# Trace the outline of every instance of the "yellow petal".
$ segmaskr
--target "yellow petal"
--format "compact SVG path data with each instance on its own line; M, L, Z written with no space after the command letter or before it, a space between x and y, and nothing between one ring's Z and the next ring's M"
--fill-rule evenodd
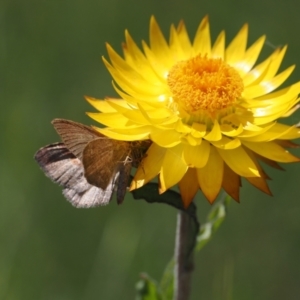
M188 58L189 57L188 53L187 53L182 49L178 34L177 35L177 31L174 26L175 25L172 25L170 31L170 49L172 54L173 62L175 63L178 61L184 60Z
M173 127L175 123L178 123L178 117L174 114L170 113L172 112L166 108L163 107L154 109L152 108L150 109L146 106L138 103L138 106L140 110L143 115L147 121L153 125L168 125L173 124L172 127Z
M220 58L224 59L225 47L225 33L226 32L222 31L217 38L213 46L212 51L212 58Z
M265 142L277 139L291 139L300 138L300 129L294 126L289 126L282 124L278 123L273 126L267 131L255 136L243 138L243 141L254 142Z
M191 57L192 53L192 48L190 40L184 23L183 21L180 21L178 26L177 29L178 38L180 42L182 50L186 53L187 58Z
M296 157L286 150L274 142L265 142L255 143L243 141L243 145L247 146L246 147L262 156L275 161L280 162L288 163L289 162L296 162L300 161L300 159ZM247 177L249 176L244 176Z
M136 106L136 103L143 104L145 107L146 105L149 107L156 108L165 107L164 101L160 101L160 98L165 97L163 94L157 95L137 94L133 93L132 95L129 95L125 93L120 89L117 86L113 81L112 84L114 88L121 98L125 100L129 104L127 105L132 105ZM136 96L139 95L137 100Z
M256 166L260 174L260 177L250 177L246 178L247 181L260 190L264 192L269 195L272 195L267 183L266 179L269 179L268 175L267 175L261 167L257 160L257 157L255 153L251 151L246 149L246 150L248 154L252 159Z
M264 127L260 127L260 130L244 130L242 134L239 135L240 140L243 141L245 139L247 140L249 138L261 135L265 132L269 130L270 128L276 124L277 123L271 123Z
M178 184L182 200L185 208L187 208L193 200L194 199L196 194L199 189L199 185L197 180L197 176L196 169L194 168L189 168L188 170Z
M230 196L236 201L239 202L239 189L241 185L241 183L240 176L234 172L224 163L224 174L223 179L222 186L226 193Z
M192 131L191 127L183 123L181 119L177 119L179 120L177 121L175 126L175 130L180 133L190 133Z
M231 137L235 137L239 135L243 132L243 125L241 124L238 125L238 128L235 127L231 125L225 124L221 124L221 130L222 134Z
M119 55L116 52L109 44L106 44L107 51L111 62L113 67L119 72L125 76L130 76L131 80L135 80L137 84L140 83L148 83L149 79L144 77L147 74L139 72L142 70L136 70L129 65L127 61L126 61ZM159 84L159 80L155 80L158 82Z
M167 61L160 61L153 52L143 40L142 42L142 46L147 59L151 65L151 66L162 82L165 83L169 70L172 64L172 61L168 59Z
M208 160L210 153L210 147L209 143L204 140L201 141L203 142L199 145L195 146L188 145L184 145L183 152L183 158L186 164L190 167L192 167L201 168L205 166Z
M209 58L211 55L211 44L210 33L208 16L207 16L205 17L204 17L199 26L195 35L195 38L193 43L194 51L195 55L201 54L203 55L207 54Z
M291 109L299 100L297 99L292 99L293 101L286 103L279 104L279 105L268 108L256 109L255 112L255 124L260 125L268 124L269 123L275 121Z
M130 110L128 111L123 113L124 116L131 121L139 125L150 125L151 123L149 119L150 118L146 118L145 114L142 113L141 110Z
M296 111L300 108L300 104L298 104L296 105L281 116L283 118L285 118L291 116Z
M137 71L141 74L146 74L148 80L154 84L158 84L160 81L159 77L156 74L151 67L150 63L149 62L143 53L136 44L132 38L127 30L125 32L126 43L127 49L131 56L131 61L130 65ZM128 62L128 59L125 60Z
M207 163L203 168L197 169L198 182L202 191L210 203L213 203L218 195L222 185L223 173L224 164L222 159L214 147L211 147L209 159Z
M160 182L160 193L162 193L176 184L181 180L188 169L188 167L182 159L182 155L183 145L179 145L172 148L168 148L165 154L160 173L160 178L159 176Z
M284 71L279 74L275 77L269 80L263 81L256 85L248 87L246 87L243 93L244 97L249 98L255 98L271 92L282 84L290 75L293 71L295 67L296 66L291 66Z
M126 126L129 122L128 118L124 117L122 114L118 113L87 113L88 116L94 120L106 126L116 128L122 128Z
M123 103L119 103L115 101L112 101L109 99L105 101L117 112L122 113L122 114L127 112L128 111L132 110L132 108L131 107L127 105L128 106L119 105Z
M209 141L218 141L222 139L222 136L220 126L218 121L216 119L214 122L214 125L212 129L204 138Z
M251 71L246 74L243 79L244 85L246 87L247 87L256 83L260 82L263 77L268 71L268 69L270 66L272 59L278 55L279 51L279 49L276 49L269 57L259 64L254 67Z
M192 125L192 128L196 130L194 131L192 131L192 135L197 138L204 137L207 131L206 131L207 129L206 124L203 124L194 122Z
M281 105L285 103L288 103L294 99L298 97L298 95L300 92L300 82L296 82L298 83L292 85L288 87L272 93L259 97L255 99L248 99L243 105L244 107L249 108L255 108L257 109L262 108L260 109L265 108L269 106L273 106Z
M258 57L260 53L266 38L266 36L262 36L246 50L244 57L241 61L235 64L235 67L240 71L241 75L243 74L247 74L252 68L257 60Z
M279 135L279 138L285 140L296 139L300 137L300 130L299 128L295 126L291 126L289 130L284 131L284 129L281 135ZM284 126L283 128L287 125L279 124L278 125Z
M143 69L135 67L135 69L126 61L117 54L109 44L107 44L107 50L110 60L112 64L112 68L108 67L115 80L118 82L122 80L127 83L128 87L133 86L139 87L138 89L142 88L144 89L152 86L154 90L160 89L161 83L159 79L153 71L153 70L149 73L141 72ZM103 59L107 67L110 66L105 59ZM111 69L114 68L116 72ZM149 74L149 79L148 77ZM151 80L152 77L152 82Z
M276 56L273 57L272 62L271 62L267 72L261 80L265 81L270 79L274 77L279 69L287 49L287 46L285 46L280 50L278 51Z
M267 183L266 179L265 179L261 177L250 177L245 179L255 187L269 195L273 195L272 194Z
M190 145L193 146L197 146L201 144L202 142L202 138L196 138L192 135L190 134L188 134L182 137L182 142L185 143L185 142Z
M243 177L260 177L259 172L255 164L243 148L244 147L240 147L230 150L225 150L217 148L216 148L218 152L225 162L234 172Z
M152 51L159 61L162 62L166 63L170 61L171 53L168 45L166 41L154 16L152 16L150 20L150 46Z
M263 126L259 126L252 124L249 121L244 127L244 129L243 134L239 135L239 137L243 137L245 133L246 136L251 136L261 134L264 132L265 132L270 128L276 124L277 123L273 123ZM248 130L250 133L251 134L247 134ZM252 131L252 135L251 133Z
M94 129L108 137L112 138L112 139L128 141L133 141L140 140L149 139L149 130L151 130L151 128L147 126L146 126L127 128L115 129L117 128L111 129L113 128L101 128L95 127L93 126Z
M110 113L115 112L117 111L105 100L98 99L91 97L85 96L86 101L90 102L88 103L90 104L99 111L106 113ZM121 106L129 108L128 107L128 103L122 99L112 99L111 97L110 101L118 103Z
M229 65L234 66L240 62L244 57L247 43L248 31L248 24L245 24L240 30L238 33L232 41L228 46L225 52L225 60Z
M273 104L270 105L265 107L263 106L257 108L253 108L252 110L253 114L253 117L257 118L264 117L269 117L273 115L275 115L279 113L281 114L291 107L299 101L297 98L293 98L291 99L286 99L286 101L276 102L276 100L274 100Z
M151 140L155 143L162 147L169 147L167 148L173 147L181 142L181 134L172 129L170 130L163 130L155 128L153 128L150 135Z
M136 44L129 33L128 30L125 30L125 36L127 49L131 56L142 64L144 65L148 65L148 62L145 56L138 46Z
M213 142L212 140L211 144L218 148L223 149L229 150L230 149L234 149L240 147L241 143L239 138L234 138L234 139L223 136L221 140L219 141Z
M133 190L141 187L153 179L159 172L161 168L164 158L166 152L165 148L160 147L153 143L149 148L144 158L140 164L133 179L131 183L130 190Z
M106 67L118 85L125 91L131 95L137 95L146 93L155 96L162 94L163 91L161 86L159 85L155 85L150 83L139 75L136 71L132 70L131 72L126 72L123 70L118 70L111 65L104 57L103 61Z

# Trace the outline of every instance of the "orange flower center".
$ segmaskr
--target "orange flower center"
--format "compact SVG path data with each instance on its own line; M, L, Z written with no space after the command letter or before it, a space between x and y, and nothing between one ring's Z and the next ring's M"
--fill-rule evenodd
M210 115L214 115L218 111L225 109L233 105L239 99L244 88L242 79L236 70L227 64L221 59L212 59L199 55L188 60L176 63L171 69L168 75L167 82L171 90L173 101L180 107L189 113L192 114L203 111Z

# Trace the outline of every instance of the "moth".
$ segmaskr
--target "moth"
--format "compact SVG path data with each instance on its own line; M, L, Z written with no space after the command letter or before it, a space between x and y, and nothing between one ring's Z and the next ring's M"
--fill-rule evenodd
M149 140L134 142L121 141L108 138L91 127L73 121L62 119L54 119L52 123L55 129L61 138L62 142L48 145L38 150L34 156L35 159L48 178L63 187L63 194L72 205L78 208L88 208L107 204L111 201L113 193L116 190L118 204L122 203L126 193L132 167L137 167L144 156L151 143Z

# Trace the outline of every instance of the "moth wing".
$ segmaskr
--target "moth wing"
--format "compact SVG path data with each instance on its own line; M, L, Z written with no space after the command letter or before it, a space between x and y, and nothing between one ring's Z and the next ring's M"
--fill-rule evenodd
M130 143L122 141L118 141L110 139L103 140L98 138L88 143L88 145L84 148L82 161L84 168L85 172L85 176L88 182L93 185L97 186L103 189L106 189L108 185L113 179L119 171L122 165L126 164L125 161L130 152Z
M72 205L78 208L87 208L106 205L111 201L112 197L115 187L115 180L117 179L117 175L109 184L105 190L89 184L85 179L85 183L79 182L73 187L65 187L63 190L63 194Z
M55 119L51 122L55 129L60 136L62 140L65 145L77 158L82 159L82 154L84 149L88 143L96 138L101 138L108 139L99 133L91 127L69 120L63 119Z
M124 200L127 189L129 185L130 173L131 173L132 163L130 162L126 162L125 164L120 166L119 172L119 176L118 181L116 195L118 204L122 204Z
M72 205L79 208L87 208L101 205L105 205L109 203L112 197L118 174L110 181L106 189L99 188L88 183L84 175L84 170L81 161L72 154L63 143L56 143L44 147L38 150L34 157L37 162L46 175L48 177L54 182L62 186L63 188L63 194Z

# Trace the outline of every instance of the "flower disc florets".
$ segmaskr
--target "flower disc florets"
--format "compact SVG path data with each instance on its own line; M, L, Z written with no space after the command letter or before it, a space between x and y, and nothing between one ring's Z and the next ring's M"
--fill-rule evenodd
M195 114L203 112L213 116L219 111L232 106L240 100L243 89L243 83L242 79L236 70L227 64L221 59L207 58L207 55L203 56L200 54L186 61L180 61L173 66L168 74L167 81L171 91L173 100L180 107L190 114Z

